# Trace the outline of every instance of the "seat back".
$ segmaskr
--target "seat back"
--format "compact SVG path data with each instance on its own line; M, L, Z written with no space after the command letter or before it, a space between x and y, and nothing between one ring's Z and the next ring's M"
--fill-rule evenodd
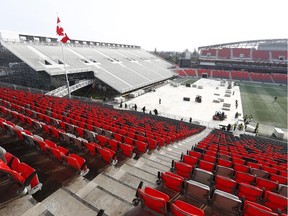
M210 187L204 184L191 180L187 181L186 180L185 189L185 196L198 200L206 202L208 200L210 193Z
M278 185L277 182L276 182L266 179L258 177L256 177L256 186L260 188L261 189L265 188L265 190L269 190L272 191L276 190Z
M215 180L215 185L216 189L221 190L228 193L232 193L236 190L237 184L235 180L219 175L216 175Z
M1 172L9 174L14 180L22 185L24 184L25 180L19 173L19 172L12 169L9 169L11 168L6 165L8 164L6 164L2 161L0 159L0 170Z
M199 168L195 168L193 172L192 179L193 180L209 186L211 185L213 176L213 173Z
M137 147L137 150L142 153L145 153L146 152L148 148L148 144L144 142L136 140L135 143Z
M271 209L266 207L259 204L257 204L253 202L246 203L246 200L245 203L243 210L243 215L246 216L254 216L258 215L265 216L278 216L278 214L277 213L273 213Z
M219 208L220 209L226 212L231 213L234 215L236 215L239 210L241 206L242 202L238 197L229 193L219 190L216 189L214 192L212 199L213 207Z
M262 196L263 196L263 190L255 186L244 183L239 183L238 191L237 195L239 196L237 197L245 197L245 200L247 200L255 202L259 201Z
M236 171L244 172L245 173L249 173L250 169L250 167L246 166L247 165L235 163L233 166L233 169Z
M233 176L234 170L234 169L227 167L219 165L217 165L216 168L216 175L219 175L230 178L231 177Z
M145 206L150 209L158 213L163 214L167 213L167 203L169 200L169 196L166 194L149 187L146 187L144 191L143 191L140 189L138 189L139 197L141 201L143 206Z
M199 160L199 165L198 163L199 168L200 168L207 171L212 172L214 169L214 164L210 162L202 160Z
M251 168L251 171L250 171L252 175L256 175L257 177L264 178L268 176L268 172L267 171L255 168Z
M225 167L232 167L233 164L232 161L221 158L220 159L219 157L218 162L217 164Z
M205 215L203 210L192 205L187 203L180 200L176 200L175 202L171 204L171 211L172 215L177 216L185 216L192 215L203 216Z
M116 140L112 138L113 139L107 139L108 143L108 144L112 150L117 151L119 146L119 142Z
M191 156L187 155L183 155L183 162L188 164L192 166L195 166L198 162L198 158Z
M273 211L277 211L277 209L279 209L283 212L287 211L287 208L288 198L270 191L265 191L264 201L264 205L267 207L271 208Z
M255 179L255 176L247 173L242 173L244 172L237 171L235 174L235 179L237 183L245 183L249 184L254 183Z
M283 184L279 184L279 188L278 193L283 196L287 197L288 186Z
M180 192L182 189L182 184L183 186L184 179L183 177L170 172L164 172L163 171L162 176L163 185L170 189L174 190L175 191Z
M108 162L106 163L111 163L113 159L112 159L114 155L113 155L111 151L112 151L114 150L109 151L109 149L105 148L100 148L102 149L98 149L98 150L102 157L104 161ZM114 153L115 155L115 152Z
M195 157L199 159L203 156L202 155L200 152L192 151L188 151L188 155Z
M175 170L177 174L185 178L189 178L192 174L193 168L194 167L188 164L186 164L182 162L175 162Z
M34 169L25 163L23 162L21 162L19 166L19 171L20 169L21 174L25 180L25 182L26 183L30 185L31 187L32 188L33 188L39 184L38 176L37 175L35 171L35 169ZM26 182L27 181L28 179L28 182Z
M126 144L122 143L119 144L119 145L121 149L123 154L128 157L131 157L133 153L134 149L135 148L131 145Z

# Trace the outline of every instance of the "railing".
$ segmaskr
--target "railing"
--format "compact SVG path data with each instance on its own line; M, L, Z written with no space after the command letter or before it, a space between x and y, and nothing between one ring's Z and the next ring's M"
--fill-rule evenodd
M60 97L63 97L69 94L68 93L67 85L64 85L54 90L47 93L45 94L48 95ZM80 82L75 84L75 85L69 87L70 92L76 91L77 90L88 85L92 84L95 81L93 80L81 80Z

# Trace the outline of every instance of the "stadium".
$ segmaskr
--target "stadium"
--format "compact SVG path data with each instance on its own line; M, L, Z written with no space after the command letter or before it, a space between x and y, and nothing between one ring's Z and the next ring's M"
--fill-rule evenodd
M149 52L136 45L75 39L61 43L57 37L1 31L0 37L0 215L10 216L53 215L124 215L128 216L147 215L205 215L209 216L252 215L287 216L287 79L287 53L288 39L272 39L231 42L198 47L197 57L185 52L178 65L168 61L155 52Z

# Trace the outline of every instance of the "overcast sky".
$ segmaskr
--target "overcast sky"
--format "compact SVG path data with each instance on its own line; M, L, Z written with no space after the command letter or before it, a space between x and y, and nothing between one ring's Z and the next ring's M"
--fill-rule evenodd
M200 46L229 42L260 39L288 38L287 12L288 4L287 0L262 1L258 0L243 0L239 1L227 0L125 0L30 0L0 0L0 30L6 30L34 34L56 36L55 32L57 12L62 22L64 29L70 38L77 39L138 45L147 50L151 50L180 51L196 49Z

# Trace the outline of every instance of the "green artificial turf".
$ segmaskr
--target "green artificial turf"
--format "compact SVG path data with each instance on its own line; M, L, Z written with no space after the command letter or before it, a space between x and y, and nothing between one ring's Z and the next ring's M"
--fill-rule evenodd
M249 116L251 113L253 116L253 121L258 122L261 124L271 125L271 126L283 128L287 128L287 86L278 86L259 84L249 83L241 83L240 88L243 110L243 116L247 114ZM278 100L274 101L274 99L276 96Z

